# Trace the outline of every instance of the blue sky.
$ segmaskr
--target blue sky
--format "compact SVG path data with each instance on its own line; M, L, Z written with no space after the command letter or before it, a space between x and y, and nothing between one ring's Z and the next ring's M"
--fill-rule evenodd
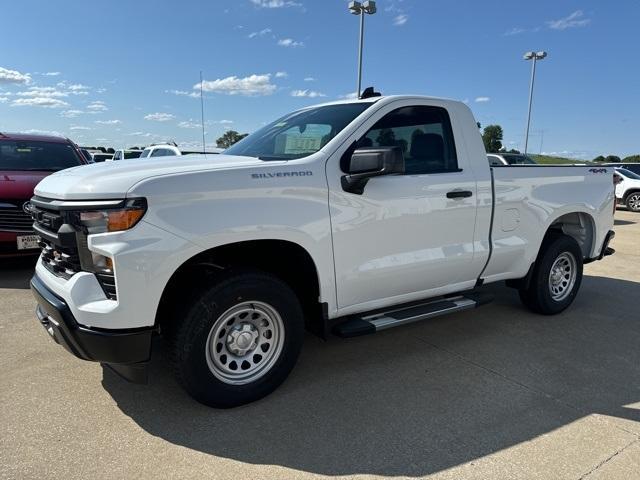
M56 131L85 145L132 146L167 140L197 146L201 139L198 88L200 69L204 76L207 143L211 144L227 128L249 133L279 115L303 106L337 99L355 91L358 19L347 12L345 0L279 0L153 1L19 0L3 4L0 37L0 131ZM640 152L640 64L636 29L640 20L640 2L633 0L611 1L577 1L378 0L378 14L367 17L363 85L374 85L385 94L415 93L466 100L482 124L499 123L504 127L506 147L521 148L524 136L530 68L521 55L527 50L548 50L549 57L538 64L529 150L590 159L599 154L629 155Z

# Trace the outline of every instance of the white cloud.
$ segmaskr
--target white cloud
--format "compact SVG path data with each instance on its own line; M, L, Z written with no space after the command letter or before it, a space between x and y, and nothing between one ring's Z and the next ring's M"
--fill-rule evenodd
M18 133L40 135L47 135L60 137L64 137L66 136L57 131L44 130L36 129L29 129L27 130L23 130Z
M225 125L229 125L235 123L231 120L224 119L216 122L217 123Z
M284 71L280 71L275 73L275 78L286 78L288 77L288 73Z
M88 90L91 88L87 86L82 84L72 84L67 87L70 92L75 95L88 95Z
M86 108L91 111L91 113L103 112L108 110L108 108L105 103L106 102L100 101L92 101Z
M556 20L551 20L546 22L547 26L551 29L558 30L564 30L569 28L582 27L587 26L592 20L588 18L583 18L585 13L581 10L577 10L566 17Z
M266 28L259 31L253 32L248 35L248 39L249 38L261 37L269 34L273 32L272 31L270 28Z
M502 35L507 36L511 36L520 34L526 32L527 30L522 28L516 27L513 28L507 31Z
M183 128L192 129L196 129L201 128L201 124L197 123L192 120L188 120L190 121L182 121L178 123L178 127Z
M122 123L122 121L117 119L113 119L115 120L98 120L94 122L94 123L102 125L117 125Z
M80 130L86 131L91 130L93 130L89 127L83 126L71 126L69 129L73 131Z
M252 96L269 95L275 92L276 86L270 82L271 74L253 74L247 77L241 78L234 76L228 77L211 81L206 80L202 82L202 90L208 92L212 92L230 95L239 95ZM200 83L193 86L194 90L200 90Z
M57 76L61 75L61 72L57 72L57 71L55 72L47 72L42 74L42 75L47 76Z
M475 98L475 102L478 103L485 103L490 101L490 97L484 96L479 97Z
M305 89L306 90L295 90L291 91L291 96L296 97L303 97L314 98L321 97L325 97L327 96L323 93L319 92Z
M317 80L313 77L305 77L304 80L306 82L313 82Z
M352 92L344 95L342 95L338 98L347 99L357 99L357 94L356 92Z
M6 83L27 84L31 83L31 78L29 74L24 74L17 71L4 68L0 66L0 84Z
M393 25L396 26L401 26L407 23L409 16L406 14L401 14L396 16L393 20Z
M290 38L285 38L278 40L277 44L280 46L287 47L303 47L304 43L300 41L296 41Z
M59 108L64 107L70 105L63 101L56 98L48 97L32 97L30 98L22 98L16 99L12 102L11 106L31 106L47 108Z
M4 103L8 102L9 99L6 97L0 97L0 103Z
M297 2L290 0L250 0L255 6L262 8L273 8L294 7L301 6L301 4Z
M145 120L163 122L169 121L175 118L174 114L155 112L157 113L147 114L144 118Z
M147 133L139 131L136 131L125 135L130 136L134 136L148 138L158 138L161 136L160 135L152 133Z
M53 87L31 87L26 91L19 92L15 95L23 97L43 97L54 98L67 97L68 93L58 90Z
M199 98L199 92L191 92L180 90L165 90L165 93L168 93L179 96L187 96L193 98Z
M79 110L67 110L60 112L60 116L66 118L74 118L84 113L83 111Z

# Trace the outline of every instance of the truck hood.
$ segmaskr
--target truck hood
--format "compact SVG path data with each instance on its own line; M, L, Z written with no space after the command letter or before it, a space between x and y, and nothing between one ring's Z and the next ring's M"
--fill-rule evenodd
M0 170L0 199L7 199L28 200L33 196L34 188L42 179L50 175L52 172L44 171L9 171Z
M105 162L75 167L57 172L47 177L36 186L35 194L42 197L63 200L77 200L122 198L134 185L143 180L153 177L201 171L207 171L229 169L254 165L263 165L264 161L251 157L234 156L218 154L214 155L188 155L184 156L130 159L114 162Z

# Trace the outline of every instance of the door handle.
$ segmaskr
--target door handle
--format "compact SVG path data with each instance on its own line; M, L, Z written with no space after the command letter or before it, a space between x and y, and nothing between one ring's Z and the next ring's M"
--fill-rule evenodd
M464 190L453 190L455 191L451 191L446 194L447 198L453 199L460 198L467 198L472 196L473 195L472 191Z

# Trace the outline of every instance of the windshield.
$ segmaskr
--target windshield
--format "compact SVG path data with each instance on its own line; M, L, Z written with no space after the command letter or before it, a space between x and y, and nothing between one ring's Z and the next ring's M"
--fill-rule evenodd
M143 150L139 158L145 158L149 156L151 151L151 149L149 148L147 148Z
M524 155L503 155L504 159L508 162L509 165L535 165L536 163L530 158Z
M616 169L616 171L620 173L624 176L628 178L633 179L640 180L640 175L637 174L629 170L622 168Z
M27 171L56 171L82 164L72 145L67 143L46 142L36 141L19 141L4 141L0 142L0 170Z
M136 158L140 157L142 152L140 151L136 151L126 152L125 150L124 155L124 159L129 159Z
M291 113L260 129L229 148L224 153L230 155L235 155L257 157L263 160L286 160L302 158L318 151L358 116L373 104L368 102L331 105L307 109Z

